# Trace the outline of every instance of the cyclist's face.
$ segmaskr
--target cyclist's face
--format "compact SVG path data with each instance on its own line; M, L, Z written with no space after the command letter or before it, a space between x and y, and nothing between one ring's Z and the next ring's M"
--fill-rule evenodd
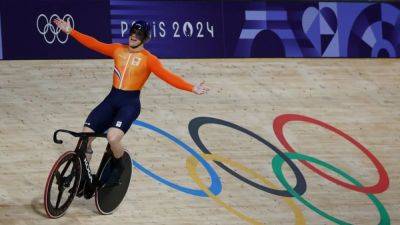
M129 38L129 46L136 46L140 44L140 40L137 38L135 34L132 34Z

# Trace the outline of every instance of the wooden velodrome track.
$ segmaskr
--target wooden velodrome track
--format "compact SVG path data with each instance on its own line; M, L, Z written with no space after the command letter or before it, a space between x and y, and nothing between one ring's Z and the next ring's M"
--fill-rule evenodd
M324 178L305 166L298 159L291 159L304 176L308 188L302 197L327 214L352 224L400 224L400 60L383 59L206 59L192 60L163 60L166 67L195 83L205 80L211 90L207 95L199 96L172 88L154 75L150 77L141 93L142 109L139 120L157 127L171 134L194 149L197 153L201 152L189 134L188 125L192 119L202 116L217 118L233 123L252 131L271 143L284 152L288 152L277 139L273 127L274 119L283 114L299 114L325 122L348 134L368 149L382 164L389 177L390 182L387 188L383 181L378 185L380 193L368 195L338 185ZM87 115L107 94L111 85L112 60L52 60L48 61L0 61L0 224L228 224L245 224L257 222L267 224L334 224L330 220L318 214L296 199L288 206L290 199L264 192L249 185L231 175L209 160L222 183L222 191L218 196L228 209L211 198L194 196L172 188L155 180L138 169L133 169L132 180L126 199L113 215L102 216L97 213L93 200L75 199L65 216L56 220L48 219L43 208L43 191L48 173L52 165L63 152L74 149L76 140L66 135L64 145L59 145L52 143L52 134L55 129L63 128L79 131ZM285 124L284 134L291 146L298 152L329 163L355 178L365 187L377 185L380 175L371 160L358 148L335 133L311 123L295 121ZM251 171L256 172L280 189L285 189L273 171L272 160L277 154L260 142L245 134L226 126L207 124L200 128L201 140L211 152L235 161L250 169L249 173L235 165L226 164L235 171L252 181L262 184ZM136 161L159 176L182 186L194 189L200 188L190 176L186 167L186 158L191 155L172 141L146 128L134 125L122 141ZM106 141L98 140L94 144L95 152L91 167L97 169ZM292 187L297 183L294 174L285 162L282 171ZM210 185L210 177L200 164L196 170L206 185ZM324 172L346 183L351 182L324 167L316 166ZM369 197L375 197L383 204L384 210L378 210ZM298 208L296 221L292 207ZM385 210L390 217L385 216Z

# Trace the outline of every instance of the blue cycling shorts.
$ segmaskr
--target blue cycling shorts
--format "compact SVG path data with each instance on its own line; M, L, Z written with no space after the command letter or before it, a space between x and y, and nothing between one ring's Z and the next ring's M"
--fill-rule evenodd
M107 96L98 106L93 109L87 118L85 122L84 126L91 128L94 132L99 133L104 133L108 128L113 127L117 128L121 130L125 133L127 132L134 121L136 120L140 113L141 108L140 99L140 90L128 91L117 89L113 86L111 90Z

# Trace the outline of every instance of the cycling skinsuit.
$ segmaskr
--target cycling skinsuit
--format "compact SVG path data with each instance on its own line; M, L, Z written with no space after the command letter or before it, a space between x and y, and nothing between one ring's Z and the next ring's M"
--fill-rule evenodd
M129 46L117 43L108 44L100 42L94 38L72 29L70 35L83 45L91 49L114 59L113 86L109 94L89 115L84 126L91 128L97 133L102 133L110 127L115 127L120 129L126 134L133 121L140 115L140 91L150 74L152 72L164 81L177 88L191 92L194 86L183 79L164 68L158 58L146 50L135 52L129 52Z

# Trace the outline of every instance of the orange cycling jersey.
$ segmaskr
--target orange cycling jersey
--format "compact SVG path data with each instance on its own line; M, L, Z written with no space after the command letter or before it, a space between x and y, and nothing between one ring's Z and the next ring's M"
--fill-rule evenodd
M94 38L74 30L69 34L79 42L85 46L91 49L114 59L113 86L118 89L125 90L141 90L143 86L150 74L152 72L160 78L175 87L184 90L192 92L194 86L183 79L164 68L158 58L146 50L144 50L137 52L128 52L129 46L118 43L107 44L99 41Z

